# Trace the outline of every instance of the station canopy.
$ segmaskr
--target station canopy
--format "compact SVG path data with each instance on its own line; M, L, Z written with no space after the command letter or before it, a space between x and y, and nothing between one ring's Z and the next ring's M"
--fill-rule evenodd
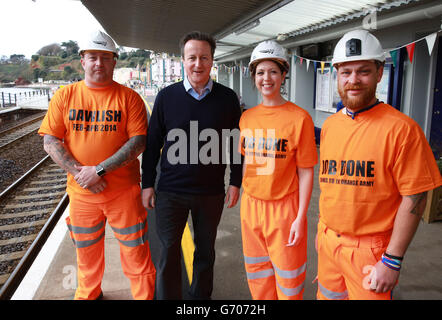
M219 60L242 50L251 48L259 42L269 39L277 39L281 41L311 32L330 27L366 16L373 10L380 11L388 11L401 6L429 2L425 0L338 0L189 0L124 0L81 0L86 7L120 46L133 47L180 55L179 40L185 33L195 30L203 31L212 35L217 41L217 49L215 53L215 60Z

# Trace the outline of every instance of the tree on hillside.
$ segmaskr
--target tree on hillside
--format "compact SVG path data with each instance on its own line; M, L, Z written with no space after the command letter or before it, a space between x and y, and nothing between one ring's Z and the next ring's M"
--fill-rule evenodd
M62 50L62 49L59 44L55 43L49 45L47 45L43 47L37 52L39 55L46 56L55 56L59 54Z
M137 50L130 52L129 55L131 57L137 57L150 58L150 56L151 52L146 50L141 49L137 49Z
M10 60L9 58L10 63L17 64L21 64L26 62L25 56L22 54L14 54L10 55Z
M67 42L63 42L62 41L61 46L66 52L68 57L69 56L74 54L78 54L79 48L79 47L76 41L70 40Z

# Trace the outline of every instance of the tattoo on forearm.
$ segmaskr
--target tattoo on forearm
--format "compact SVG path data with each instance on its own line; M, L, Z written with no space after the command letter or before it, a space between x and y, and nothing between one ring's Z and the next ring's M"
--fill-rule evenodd
M44 135L44 149L50 156L53 160L57 164L66 171L72 174L76 174L77 170L74 165L80 166L81 164L75 160L73 156L66 148L61 140L53 136L49 135Z
M421 193L409 196L412 202L412 207L410 211L410 213L417 215L421 215L425 209L427 197L427 192L422 192L424 193Z
M105 170L109 172L117 169L126 165L137 158L145 149L146 138L143 134L142 136L135 136L131 138L113 155L101 163Z

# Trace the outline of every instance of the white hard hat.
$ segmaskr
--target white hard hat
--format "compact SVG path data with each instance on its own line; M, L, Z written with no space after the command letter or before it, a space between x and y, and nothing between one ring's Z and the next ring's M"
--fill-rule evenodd
M81 55L84 51L89 50L94 50L111 52L115 54L118 58L118 55L115 44L111 37L101 31L97 31L92 33L88 39L82 44L80 49L79 52Z
M253 65L261 61L266 60L275 60L280 62L288 72L289 68L289 64L285 48L280 45L274 41L268 40L260 43L256 46L252 53L250 61L248 66L250 71Z
M351 61L366 60L376 60L381 62L385 62L385 54L378 39L366 30L355 30L347 33L339 40L335 47L332 62L333 66L339 63Z

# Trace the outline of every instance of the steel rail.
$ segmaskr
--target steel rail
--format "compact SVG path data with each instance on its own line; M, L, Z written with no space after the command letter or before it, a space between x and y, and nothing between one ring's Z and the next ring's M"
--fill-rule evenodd
M7 280L2 286L0 290L0 300L9 300L12 296L18 287L34 261L49 236L69 203L69 199L66 192L63 197L46 222L32 243L26 251L26 252ZM49 154L41 160L0 194L0 201L3 199L14 190L43 164L49 158Z
M0 290L0 300L10 300L28 271L43 246L69 203L69 199L66 192L62 199L52 213L48 220L40 231L35 239L9 277Z
M47 155L30 169L22 176L12 184L7 187L4 191L0 193L0 200L1 200L19 185L28 177L38 168L49 158L49 155Z

